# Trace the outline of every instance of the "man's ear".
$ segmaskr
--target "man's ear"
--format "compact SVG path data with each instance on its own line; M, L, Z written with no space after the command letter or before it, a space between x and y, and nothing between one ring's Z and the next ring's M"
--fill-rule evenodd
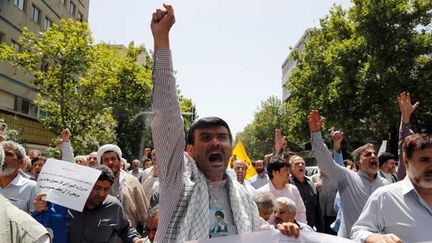
M406 153L403 153L403 159L402 164L403 162L407 171L409 168L408 157L407 159Z
M192 144L188 144L186 148L186 150L189 156L193 158L193 145Z

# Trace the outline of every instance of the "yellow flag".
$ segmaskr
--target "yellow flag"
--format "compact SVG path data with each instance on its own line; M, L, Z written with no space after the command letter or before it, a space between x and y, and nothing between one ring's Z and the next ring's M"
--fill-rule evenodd
M252 165L251 161L247 154L245 149L241 141L239 140L237 144L234 148L232 152L232 155L236 155L235 156L237 160L243 160L246 162L247 168L246 177L244 178L248 179L255 175L257 173ZM231 168L231 164L233 162L231 161L232 157L231 157L228 164L228 167Z

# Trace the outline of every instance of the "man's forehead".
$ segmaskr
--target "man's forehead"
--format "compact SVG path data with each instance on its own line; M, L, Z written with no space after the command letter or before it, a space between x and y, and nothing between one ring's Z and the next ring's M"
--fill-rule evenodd
M105 152L102 156L102 158L107 157L113 157L113 156L117 157L118 156L116 152L112 151L107 151L109 152Z
M238 167L242 166L243 167L247 167L246 163L244 161L240 160L237 160L233 162L233 167Z
M199 135L206 134L223 134L228 135L228 131L226 127L222 126L215 126L217 127L202 128L198 128L195 130L195 134L199 136Z

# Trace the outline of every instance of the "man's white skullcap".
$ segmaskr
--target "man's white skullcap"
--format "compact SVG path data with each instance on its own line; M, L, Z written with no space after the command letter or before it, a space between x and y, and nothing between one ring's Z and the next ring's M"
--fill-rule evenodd
M122 158L122 152L120 148L116 145L112 144L107 144L100 147L97 152L97 160L100 165L102 161L101 160L103 154L109 151L111 151L117 153L118 157L121 158Z

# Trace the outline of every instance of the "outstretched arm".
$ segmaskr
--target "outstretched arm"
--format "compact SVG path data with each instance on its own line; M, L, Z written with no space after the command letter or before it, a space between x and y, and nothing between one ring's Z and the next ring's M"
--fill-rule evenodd
M344 168L340 166L333 160L331 152L329 151L322 138L321 131L322 126L324 118L322 118L317 110L312 110L309 114L308 119L308 123L312 138L312 149L316 158L319 168L323 170L328 176L330 182L333 186L338 187L339 181L340 179L344 178L343 174L347 173Z
M403 162L402 145L405 137L411 134L410 125L410 118L412 113L413 113L420 103L418 101L412 106L411 100L410 93L406 92L402 92L398 97L398 101L401 114L401 121L399 130L398 153L399 160L398 167L397 176L398 174L398 180L403 180L406 174L406 170L405 166Z
M344 133L340 131L335 131L331 133L334 149L334 159L339 165L344 166L343 163L343 157L341 148L341 144L344 137Z
M172 216L176 209L183 185L184 158L183 153L185 145L183 130L183 122L176 90L176 83L173 74L173 68L169 46L169 32L175 21L173 8L168 5L164 5L166 10L157 9L153 14L151 25L154 41L154 47L155 49L154 58L152 102L152 109L155 115L151 125L154 147L157 152L160 192L160 213L159 226L156 238L158 242L162 242Z

